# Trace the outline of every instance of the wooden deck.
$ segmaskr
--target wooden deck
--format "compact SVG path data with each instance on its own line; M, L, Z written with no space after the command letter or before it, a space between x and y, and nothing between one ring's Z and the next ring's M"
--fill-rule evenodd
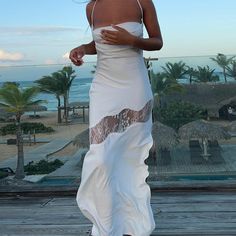
M185 192L179 191L167 192L163 191L157 192L152 192L152 197L151 201L156 223L156 228L152 235L161 236L165 236L169 235L176 236L183 236L212 235L216 236L222 235L227 236L236 235L236 193L232 191L222 192L214 192L192 191ZM53 236L87 236L91 228L91 224L81 213L75 202L75 197L17 197L13 198L2 197L0 200L0 235L3 236Z

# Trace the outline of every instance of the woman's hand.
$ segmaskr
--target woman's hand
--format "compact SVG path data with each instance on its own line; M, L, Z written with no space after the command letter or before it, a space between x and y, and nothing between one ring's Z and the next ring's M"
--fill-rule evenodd
M131 34L126 30L125 29L115 25L112 25L113 28L117 30L116 31L112 30L102 30L101 33L101 37L104 41L105 44L116 45L133 45L134 39L135 41L136 36L135 36Z
M85 49L84 45L82 45L80 46L75 48L70 51L70 53L69 57L73 64L77 66L81 66L84 62L83 63L83 59L82 59L85 54Z

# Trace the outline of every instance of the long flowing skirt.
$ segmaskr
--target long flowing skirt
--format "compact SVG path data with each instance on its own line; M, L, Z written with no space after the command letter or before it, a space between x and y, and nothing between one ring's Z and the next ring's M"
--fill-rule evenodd
M152 117L153 95L145 66L142 58L128 58L121 60L117 66L117 59L112 62L111 58L109 64L100 62L99 67L96 73L90 89L90 108L89 115L90 119L89 123L90 133L90 148L84 158L82 170L81 183L77 193L77 202L80 209L85 216L93 223L92 232L92 236L120 236L127 234L134 236L149 236L154 229L155 225L153 214L150 203L151 193L149 185L145 182L149 174L148 167L143 161L149 156L149 151L153 144L151 132L152 126Z

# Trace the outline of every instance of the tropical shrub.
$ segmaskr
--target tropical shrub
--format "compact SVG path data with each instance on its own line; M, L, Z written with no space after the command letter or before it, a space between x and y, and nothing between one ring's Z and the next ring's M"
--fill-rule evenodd
M8 174L6 172L0 171L0 179L2 179L8 176Z
M153 73L151 77L151 87L153 92L154 98L153 113L153 117L154 121L158 120L158 114L156 111L160 108L162 107L162 98L169 94L176 92L182 93L183 91L184 93L184 87L180 84L178 83L176 79L165 77L167 76L163 73L153 74L155 73Z
M41 160L38 162L37 163L33 162L33 161L24 166L24 171L28 174L26 175L42 174L46 174L50 173L54 171L63 165L64 163L58 159L57 159L53 161Z
M187 123L198 119L206 118L206 110L202 108L203 107L188 102L176 101L174 102L170 102L166 107L158 108L157 109L159 110L155 111L159 114L158 117L158 121L159 121L177 130L178 128Z
M35 131L35 133L47 133L54 132L54 129L50 127L46 127L44 124L40 123L32 123L24 122L26 123L21 123L21 128L24 133L33 132L34 129ZM11 134L15 134L17 129L17 125L15 124L9 124L0 128L0 134L3 135Z

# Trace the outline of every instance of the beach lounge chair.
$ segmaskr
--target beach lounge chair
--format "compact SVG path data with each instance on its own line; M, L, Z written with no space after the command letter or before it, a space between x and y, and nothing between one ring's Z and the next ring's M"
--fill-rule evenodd
M189 140L189 145L190 155L191 163L194 165L202 164L206 163L206 160L201 156L202 152L202 149L200 145L199 140Z
M36 144L36 133L34 129L33 132L29 131L25 134L22 130L22 138L24 143L28 143L31 147L32 143L35 144Z
M160 149L160 153L159 151L160 154L158 158L157 159L157 165L164 166L170 165L171 163L171 157L170 150L169 150L165 148L164 149Z
M217 140L212 140L214 141L208 140L209 153L211 154L211 155L208 160L210 164L221 164L225 163L225 161L221 154L221 148Z

